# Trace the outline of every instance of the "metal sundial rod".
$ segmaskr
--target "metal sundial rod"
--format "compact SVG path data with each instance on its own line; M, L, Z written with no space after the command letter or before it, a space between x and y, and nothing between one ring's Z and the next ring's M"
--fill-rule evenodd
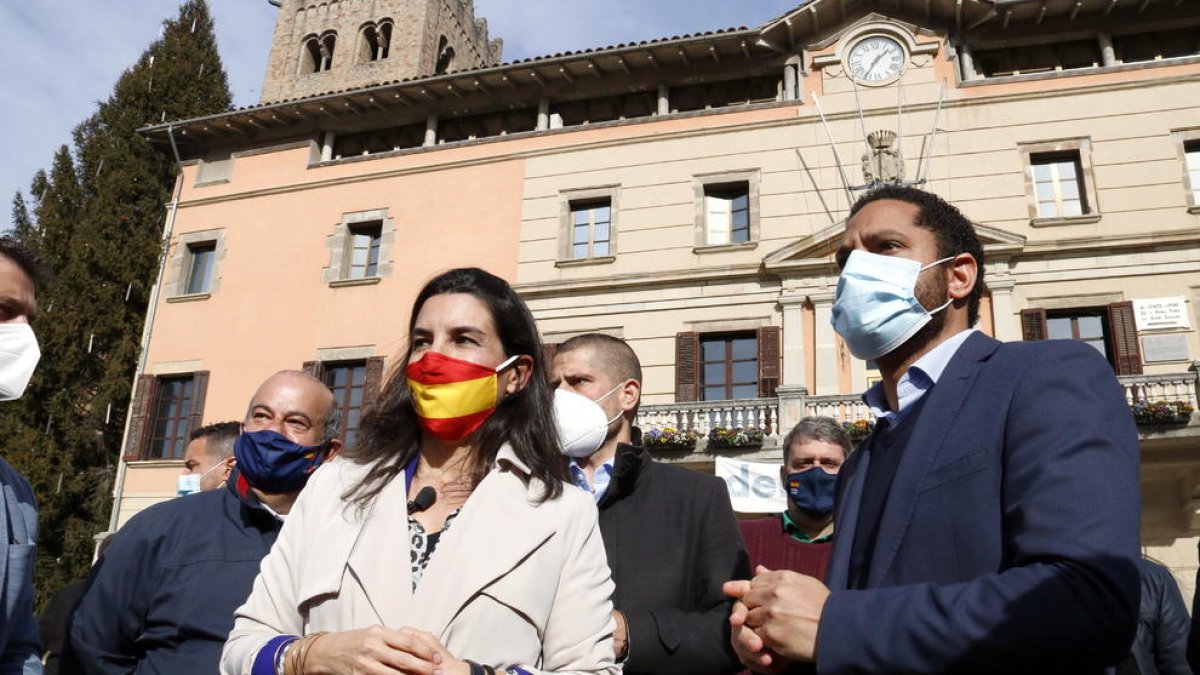
M842 183L848 199L848 206L852 206L854 202L854 196L837 151L835 142L832 135L818 97L814 91L812 95L817 109L830 144Z
M938 129L938 123L940 116L946 84L946 80L942 79L937 106L930 135L930 142L926 149L926 153L918 167L917 183L922 185L925 181L925 174L928 170L928 166L931 161L932 152Z
M859 92L856 80L852 76L849 78L852 84L855 100L860 122L860 127L862 134L871 176L869 182L872 184L879 182L880 177L876 175L874 158L869 139L869 135L865 126L865 118L861 102L859 96Z

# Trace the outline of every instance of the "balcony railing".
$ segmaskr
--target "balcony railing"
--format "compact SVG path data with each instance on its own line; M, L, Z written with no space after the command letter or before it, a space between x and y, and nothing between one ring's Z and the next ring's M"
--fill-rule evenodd
M825 416L830 417L842 423L863 420L870 420L874 417L869 408L863 401L861 394L841 394L837 395L805 396L804 416Z
M714 427L737 428L758 428L768 435L777 434L778 398L757 398L751 399L687 402L642 405L639 410L636 425L644 432L672 427L678 430L695 430L706 437Z
M1185 401L1197 410L1198 380L1200 373L1195 372L1154 375L1139 375L1119 376L1119 380L1124 390L1126 399L1131 405L1140 401L1152 402L1163 401Z

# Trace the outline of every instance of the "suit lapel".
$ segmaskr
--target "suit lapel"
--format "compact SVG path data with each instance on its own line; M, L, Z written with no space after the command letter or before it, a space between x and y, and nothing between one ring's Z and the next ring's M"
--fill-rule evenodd
M917 425L905 447L890 488L881 519L868 580L868 588L882 585L904 538L914 510L921 481L935 463L949 430L960 411L979 371L981 362L1002 343L977 332L966 339L949 362L924 402L918 417L911 421Z
M849 567L861 502L864 479L870 464L870 452L858 451L853 454L839 473L839 480L843 481L835 508L835 534L831 560L827 573L826 585L832 590L846 590L849 586Z
M545 519L533 499L541 492L535 481L527 488L519 475L529 472L505 445L498 454L496 465L475 490L443 537L432 557L413 599L414 606L421 608L421 615L414 624L443 639L445 630L463 608L476 594L507 574L554 535L555 530Z

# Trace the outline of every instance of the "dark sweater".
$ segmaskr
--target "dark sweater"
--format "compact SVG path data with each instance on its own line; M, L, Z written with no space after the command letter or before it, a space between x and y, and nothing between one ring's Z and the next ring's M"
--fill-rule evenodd
M741 521L739 525L749 555L752 570L762 565L772 570L792 570L824 581L832 552L832 540L815 543L801 542L784 532L781 515L775 515L760 519Z

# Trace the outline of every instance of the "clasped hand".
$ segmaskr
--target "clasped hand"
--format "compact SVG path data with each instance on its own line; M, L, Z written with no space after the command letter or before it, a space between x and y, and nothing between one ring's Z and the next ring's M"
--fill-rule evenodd
M815 578L789 571L773 571L758 565L753 579L726 582L723 587L724 594L735 599L730 618L732 630L731 643L743 665L757 672L780 673L795 661L814 661L819 620L829 592L826 586Z
M363 629L331 633L314 643L305 663L305 675L332 674L343 675L369 675L402 673L406 675L469 675L469 665L453 657L431 633L407 627L396 629L374 626Z

